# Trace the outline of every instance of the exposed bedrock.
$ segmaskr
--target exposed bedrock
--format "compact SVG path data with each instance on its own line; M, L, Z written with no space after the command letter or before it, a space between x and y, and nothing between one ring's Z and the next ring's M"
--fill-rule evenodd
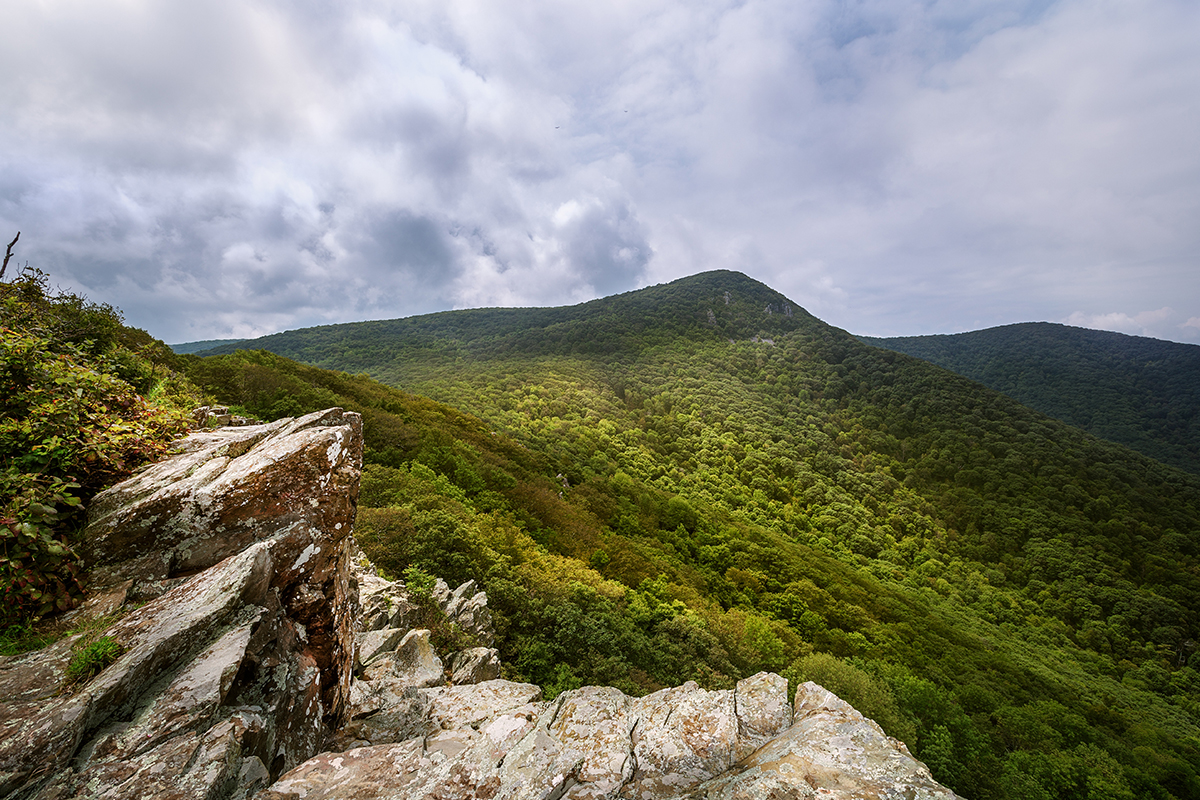
M99 495L91 504L84 556L94 596L128 612L102 633L120 644L124 653L86 684L63 688L74 640L0 663L0 796L52 798L79 797L245 798L317 753L344 716L353 677L355 628L359 616L349 548L362 459L361 418L356 414L332 409L290 421L198 432L177 443L174 456Z

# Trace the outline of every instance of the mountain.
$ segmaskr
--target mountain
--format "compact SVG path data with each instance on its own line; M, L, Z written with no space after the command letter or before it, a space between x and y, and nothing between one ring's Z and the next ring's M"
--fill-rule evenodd
M175 354L187 354L199 352L226 345L235 344L244 341L240 339L221 339L217 340L207 340L167 345Z
M607 684L638 695L687 679L718 689L763 669L825 684L907 743L940 781L966 797L1200 797L1200 479L1039 413L992 389L910 356L869 346L813 317L779 293L736 272L713 272L569 308L485 309L291 331L242 344L261 349L185 359L189 377L212 396L266 419L337 405L363 414L366 456L356 538L385 571L480 581L497 616L497 643L512 678L539 683L550 696L586 683Z
M959 334L886 338L858 337L864 342L921 358L988 386L1050 416L1200 476L1200 346L1048 323L1024 323Z

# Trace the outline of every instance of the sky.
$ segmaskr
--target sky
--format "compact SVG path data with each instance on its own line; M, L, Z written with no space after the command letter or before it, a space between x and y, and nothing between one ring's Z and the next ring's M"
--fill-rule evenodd
M205 0L18 0L0 9L0 247L21 231L9 272L26 263L49 273L52 283L122 309L128 322L170 343L251 336L314 325L486 306L567 305L715 269L739 270L771 286L822 319L857 334L884 336L958 332L1023 321L1051 321L1200 344L1200 4L1192 0L609 0L603 3L473 0Z

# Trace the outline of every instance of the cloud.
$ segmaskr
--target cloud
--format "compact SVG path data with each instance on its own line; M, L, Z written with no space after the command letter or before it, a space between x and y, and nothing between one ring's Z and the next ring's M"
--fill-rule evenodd
M1075 312L1061 322L1065 324L1093 329L1114 331L1134 335L1177 340L1188 335L1187 327L1200 327L1200 318L1195 317L1181 322L1183 316L1168 306L1159 309L1140 312L1132 315L1124 312L1114 312L1099 314L1086 314L1082 312Z
M131 321L175 341L267 332L288 327L472 306L569 303L718 267L747 271L839 326L862 333L907 334L957 330L1024 320L1074 318L1200 342L1200 329L1180 322L1200 312L1200 281L1191 256L1200 248L1200 152L1193 146L1200 119L1199 6L1184 1L984 0L955 4L895 0L795 3L778 0L649 0L586 5L549 0L513 5L470 0L359 1L333 6L277 0L219 0L194 9L156 0L47 0L0 11L7 46L0 52L0 229L23 230L21 255L63 282L125 308ZM1162 323L1080 309L1167 308L1179 313Z

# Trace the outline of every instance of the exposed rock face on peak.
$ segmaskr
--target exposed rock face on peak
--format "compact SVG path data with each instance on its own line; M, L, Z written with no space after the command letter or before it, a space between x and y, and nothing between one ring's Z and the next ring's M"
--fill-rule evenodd
M691 682L634 699L611 687L584 687L545 701L538 686L503 680L486 595L471 580L453 589L438 580L430 597L412 597L402 583L379 576L351 539L363 440L359 415L332 409L293 420L198 432L177 444L175 456L104 493L92 504L87 549L95 613L126 612L104 632L124 648L121 655L87 683L63 690L65 672L78 636L24 656L0 659L0 799L120 798L234 800L404 799L749 800L760 798L953 798L906 749L836 696L810 683L798 688L793 706L785 679L767 672L742 680L731 690L708 691ZM439 655L431 629L453 631L478 646Z
M136 577L140 584L190 574L209 567L263 538L290 533L298 540L320 531L340 543L348 534L353 522L361 459L361 421L358 415L334 409L267 424L197 432L175 444L177 455L98 495L91 504L83 554L94 586ZM331 564L328 547L323 562ZM303 559L294 569L306 568Z

